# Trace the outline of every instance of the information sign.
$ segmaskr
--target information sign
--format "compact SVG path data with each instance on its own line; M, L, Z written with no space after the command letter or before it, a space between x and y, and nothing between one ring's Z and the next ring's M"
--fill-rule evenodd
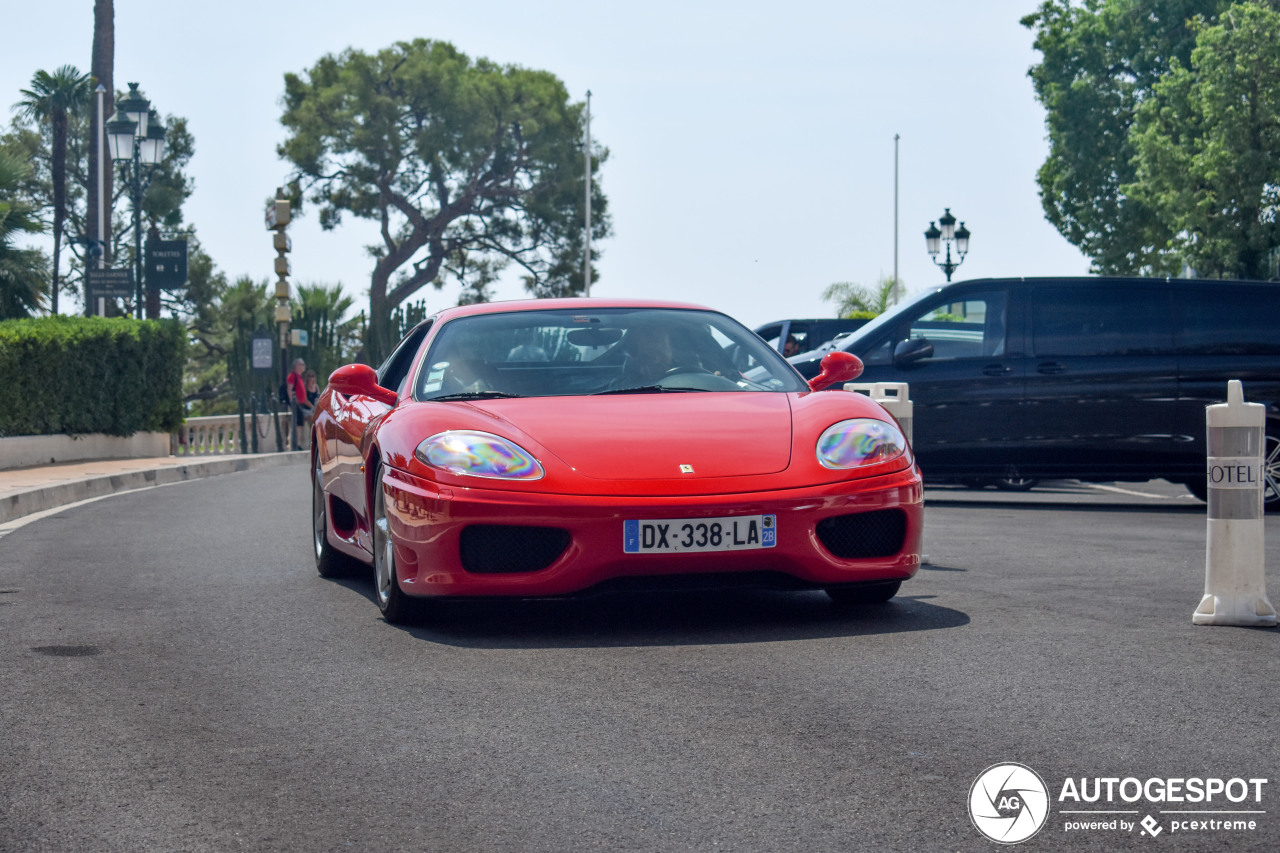
M271 370L274 366L274 340L270 337L253 337L251 341L251 362L253 370Z
M92 298L101 297L130 297L135 295L133 269L120 269L87 267L86 272L86 284Z
M188 245L186 240L150 240L147 244L145 263L145 281L149 289L158 289L169 290L180 289L186 286L188 271Z

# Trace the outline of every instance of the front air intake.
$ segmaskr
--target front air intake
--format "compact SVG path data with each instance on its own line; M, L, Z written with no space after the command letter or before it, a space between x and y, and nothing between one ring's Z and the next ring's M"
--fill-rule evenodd
M467 572L482 574L495 574L533 572L547 568L565 551L571 540L570 533L560 528L505 525L470 525L462 531L460 542L460 556L463 567Z
M902 509L894 508L831 517L819 522L816 529L818 536L824 547L836 557L844 559L877 558L895 555L903 548L907 530L907 515Z

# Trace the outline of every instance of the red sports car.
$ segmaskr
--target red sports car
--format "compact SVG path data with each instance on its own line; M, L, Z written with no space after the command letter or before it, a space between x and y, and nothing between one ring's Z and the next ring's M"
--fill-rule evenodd
M337 369L317 403L312 448L314 550L319 573L329 578L360 564L373 565L378 605L389 622L408 618L422 597L555 596L655 582L724 582L825 590L836 601L885 602L919 569L922 514L922 478L901 430L886 410L859 393L813 393L852 378L862 370L857 357L836 351L824 358L823 373L808 383L758 336L724 314L693 305L606 299L563 299L481 304L448 309L414 327L377 371L358 363Z

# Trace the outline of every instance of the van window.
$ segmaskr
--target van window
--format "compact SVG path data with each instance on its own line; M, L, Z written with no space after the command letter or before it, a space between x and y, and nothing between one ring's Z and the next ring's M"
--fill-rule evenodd
M956 301L933 306L912 320L908 334L909 339L924 338L933 344L933 361L941 360L1001 356L1005 353L1007 317L1007 298L1003 291L985 293L967 294Z
M1107 287L1050 287L1035 289L1032 310L1032 346L1035 357L1080 356L1156 355L1173 353L1170 293L1166 288L1111 286Z
M1186 354L1205 355L1280 355L1280 285L1210 285L1179 290L1176 331L1179 351Z

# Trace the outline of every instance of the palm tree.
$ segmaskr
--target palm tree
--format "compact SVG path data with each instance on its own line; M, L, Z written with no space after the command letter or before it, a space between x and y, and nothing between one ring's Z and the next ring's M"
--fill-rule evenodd
M38 234L43 230L32 209L18 197L17 190L29 167L19 160L0 151L0 319L4 319L28 316L42 305L46 271L43 255L37 250L19 248L14 241L19 234Z
M66 170L68 114L78 114L88 103L90 75L81 73L75 66L64 65L51 74L43 70L37 71L33 77L30 89L21 90L23 99L13 108L29 119L40 122L49 122L52 130L51 173L53 189L53 232L54 246L52 260L51 313L58 314L59 274L61 241L66 214Z
M297 288L297 297L293 304L294 318L293 327L308 331L308 366L316 370L323 384L331 371L352 359L358 346L358 321L346 319L354 303L353 298L345 294L340 283L328 285L322 283L300 284Z
M830 285L823 291L822 300L836 302L837 317L854 317L871 318L885 312L897 301L895 297L895 283L892 277L882 276L875 288L868 288L853 282L837 282Z

